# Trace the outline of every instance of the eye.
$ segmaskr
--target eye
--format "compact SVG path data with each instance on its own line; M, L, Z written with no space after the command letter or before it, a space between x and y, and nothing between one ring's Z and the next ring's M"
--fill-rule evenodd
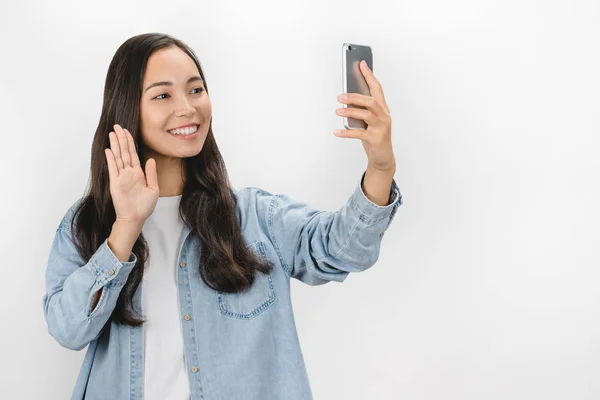
M164 99L164 97L162 98L159 96L169 96L168 94L164 93L159 95L153 98L156 99ZM205 90L203 89L205 88L199 87L197 88L192 89L192 91L197 90L199 91L196 93L200 93Z

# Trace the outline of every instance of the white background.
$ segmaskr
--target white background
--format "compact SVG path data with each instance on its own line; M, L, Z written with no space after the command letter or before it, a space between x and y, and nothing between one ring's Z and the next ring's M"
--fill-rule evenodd
M292 286L296 320L315 399L600 399L600 289L599 212L600 6L599 1L468 0L448 1L250 1L38 2L3 2L0 8L1 53L0 74L2 205L0 304L0 397L8 399L68 399L85 353L61 348L48 333L42 310L45 268L55 229L68 208L83 194L89 175L91 141L100 115L105 74L117 46L133 35L154 31L170 33L188 43L198 54L206 75L213 106L213 129L235 187L257 186L276 193L284 193L321 209L338 210L352 193L367 163L360 141L335 137L331 131L342 126L336 96L342 92L341 45L345 42L371 45L374 53L374 73L383 86L391 114L398 183L405 199L383 240L379 261L371 270L349 276L345 283L311 287L294 280Z

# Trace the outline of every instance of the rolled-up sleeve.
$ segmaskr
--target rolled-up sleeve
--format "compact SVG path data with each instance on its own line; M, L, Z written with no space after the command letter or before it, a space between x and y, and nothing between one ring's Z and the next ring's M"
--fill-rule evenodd
M43 309L49 332L62 346L74 350L80 350L98 337L113 311L121 289L125 284L138 259L132 251L127 262L120 262L108 245L106 238L89 260L82 259L75 246L72 231L68 228L71 215L71 210L58 227L51 247L46 270L46 292L43 296ZM102 290L101 296L94 309L91 308L95 292Z
M394 179L391 185L389 204L385 206L379 206L368 199L362 189L363 174L352 195L340 209L334 212L317 210L304 203L296 201L283 194L274 195L262 190L256 191L259 198L256 203L259 207L263 206L268 235L276 251L282 267L288 275L310 285L318 285L333 281L342 282L350 272L364 271L374 265L378 258L383 237L395 216L397 210L402 203L402 196Z

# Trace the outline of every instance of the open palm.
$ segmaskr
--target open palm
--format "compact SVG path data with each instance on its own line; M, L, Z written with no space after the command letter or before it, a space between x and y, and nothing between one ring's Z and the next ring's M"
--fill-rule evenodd
M115 131L109 133L111 149L104 149L108 165L110 185L110 191L117 219L138 224L142 224L153 212L159 197L159 188L155 160L150 158L146 163L146 175L142 169L139 158L135 149L133 138L129 131L118 125L114 125Z

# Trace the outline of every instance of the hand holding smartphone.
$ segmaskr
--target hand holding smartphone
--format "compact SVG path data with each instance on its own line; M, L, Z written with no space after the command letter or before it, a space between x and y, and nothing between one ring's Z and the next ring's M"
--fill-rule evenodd
M344 43L342 47L343 81L343 93L358 93L363 95L370 96L370 92L369 87L365 79L360 70L360 61L364 59L372 72L373 70L373 60L372 51L370 46L347 43ZM367 124L362 120L344 116L343 121L345 129L367 129ZM344 104L344 108L352 107L353 108L366 108L350 104Z

